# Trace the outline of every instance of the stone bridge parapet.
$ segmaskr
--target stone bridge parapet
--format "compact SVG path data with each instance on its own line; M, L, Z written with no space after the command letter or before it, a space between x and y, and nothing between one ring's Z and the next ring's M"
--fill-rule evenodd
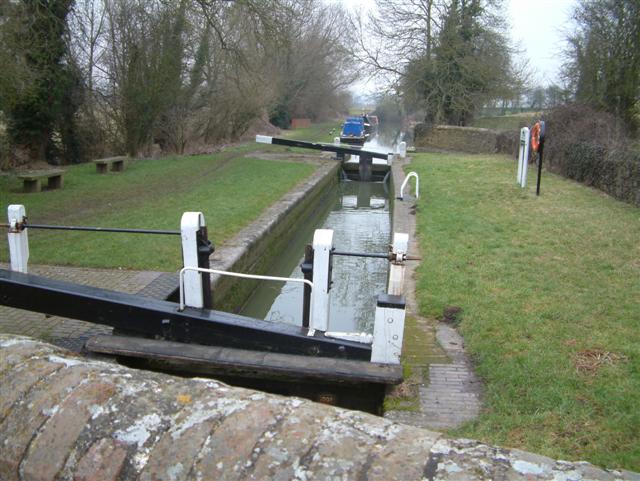
M391 422L379 417L301 400L232 387L210 379L185 379L162 374L130 369L116 364L83 358L33 339L0 335L0 479L4 481L25 480L72 480L76 481L155 480L361 480L503 479L508 480L640 480L640 476L630 472L601 470L587 463L558 461L520 451L489 446L470 440L445 438L441 434Z

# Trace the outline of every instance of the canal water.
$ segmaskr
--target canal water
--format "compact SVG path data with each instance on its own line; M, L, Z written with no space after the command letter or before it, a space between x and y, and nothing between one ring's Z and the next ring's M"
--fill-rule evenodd
M327 197L327 208L319 210L302 225L296 226L297 232L286 250L279 256L268 271L269 275L302 278L301 267L305 245L311 243L316 228L334 229L334 248L341 251L386 253L391 239L391 224L389 198L386 186L382 183L343 181ZM386 290L388 263L387 259L334 256L330 303L329 330L334 331L372 333L377 295ZM256 318L299 325L302 321L303 287L298 283L284 283L262 282L241 310L241 314Z

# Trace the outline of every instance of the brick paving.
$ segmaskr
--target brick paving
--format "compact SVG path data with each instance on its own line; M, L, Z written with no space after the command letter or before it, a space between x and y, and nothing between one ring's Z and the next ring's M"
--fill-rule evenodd
M463 340L456 330L444 324L440 324L437 329L436 334L437 339L451 362L447 363L430 363L428 367L429 371L429 383L418 387L420 411L391 411L385 414L385 418L419 427L438 430L455 428L468 421L472 420L479 415L481 407L481 381L477 378L465 353Z
M477 417L480 411L481 404L480 400L481 388L481 383L474 373L471 365L464 351L463 340L456 330L446 325L439 325L437 332L437 340L452 360L451 364L430 364L429 369L429 386L419 387L421 410L428 420L428 426L434 429L446 429L456 427Z
M12 308L0 305L0 333L23 335L39 339L77 352L81 351L85 341L90 337L100 334L108 334L112 332L112 327L77 320L47 315L29 311ZM29 265L29 273L55 279L128 293L137 293L146 288L156 280L160 279L164 273L152 271L140 271L97 269L57 266ZM7 269L9 265L0 263L0 268Z

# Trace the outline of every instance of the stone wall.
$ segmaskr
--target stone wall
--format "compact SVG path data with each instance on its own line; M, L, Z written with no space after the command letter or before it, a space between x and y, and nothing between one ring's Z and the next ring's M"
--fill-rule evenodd
M441 125L429 127L424 124L418 124L414 131L414 145L419 148L486 154L501 153L516 155L519 141L519 134L517 130L509 131L501 131L479 128Z
M288 398L232 387L208 379L186 379L126 368L110 363L86 360L55 347L34 340L0 335L0 477L3 481L32 480L106 481L127 480L317 480L352 479L372 481L454 479L552 480L640 480L636 473L601 470L589 464L560 461L515 450L499 448L464 439L447 439L440 434L395 423L360 412L344 410L295 398Z

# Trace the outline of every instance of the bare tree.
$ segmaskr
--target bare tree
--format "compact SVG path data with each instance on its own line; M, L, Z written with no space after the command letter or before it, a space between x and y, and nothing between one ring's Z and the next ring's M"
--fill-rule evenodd
M380 76L394 86L404 76L409 65L416 57L431 57L433 46L441 25L441 18L446 8L446 0L376 0L376 8L368 14L365 19L358 17L352 19L352 28L357 34L356 38L358 45L355 54L360 62L369 68L368 72L373 76Z
M370 14L366 24L356 20L355 25L360 31L359 59L389 81L393 89L401 94L410 110L424 109L428 120L459 124L464 124L470 121L478 107L492 98L511 96L516 86L514 82L518 72L511 62L512 51L508 46L502 20L497 10L499 0L376 0L377 10Z
M111 153L147 154L156 143L165 151L182 153L194 145L234 138L243 132L259 117L277 118L281 110L287 118L296 115L322 119L340 108L346 86L354 79L354 71L348 47L350 31L342 7L317 0L77 0L69 11L73 0L39 0L23 4L59 6L66 9L57 21L59 39L48 46L61 47L55 63L66 72L56 102L55 119L51 119L39 151L52 139L54 144L65 144L67 151L75 144L82 143L90 156ZM18 40L28 17L12 14L22 9L20 2L0 2L0 60L8 63L0 80L0 109L5 115L36 78L27 63L17 61L25 50Z
M71 32L70 40L73 57L82 72L87 91L91 94L94 92L94 85L95 71L100 66L104 52L104 47L101 43L105 32L106 14L102 0L75 0L75 6L71 13L69 21L69 28ZM89 103L88 110L92 112L93 98L90 94L86 101Z

